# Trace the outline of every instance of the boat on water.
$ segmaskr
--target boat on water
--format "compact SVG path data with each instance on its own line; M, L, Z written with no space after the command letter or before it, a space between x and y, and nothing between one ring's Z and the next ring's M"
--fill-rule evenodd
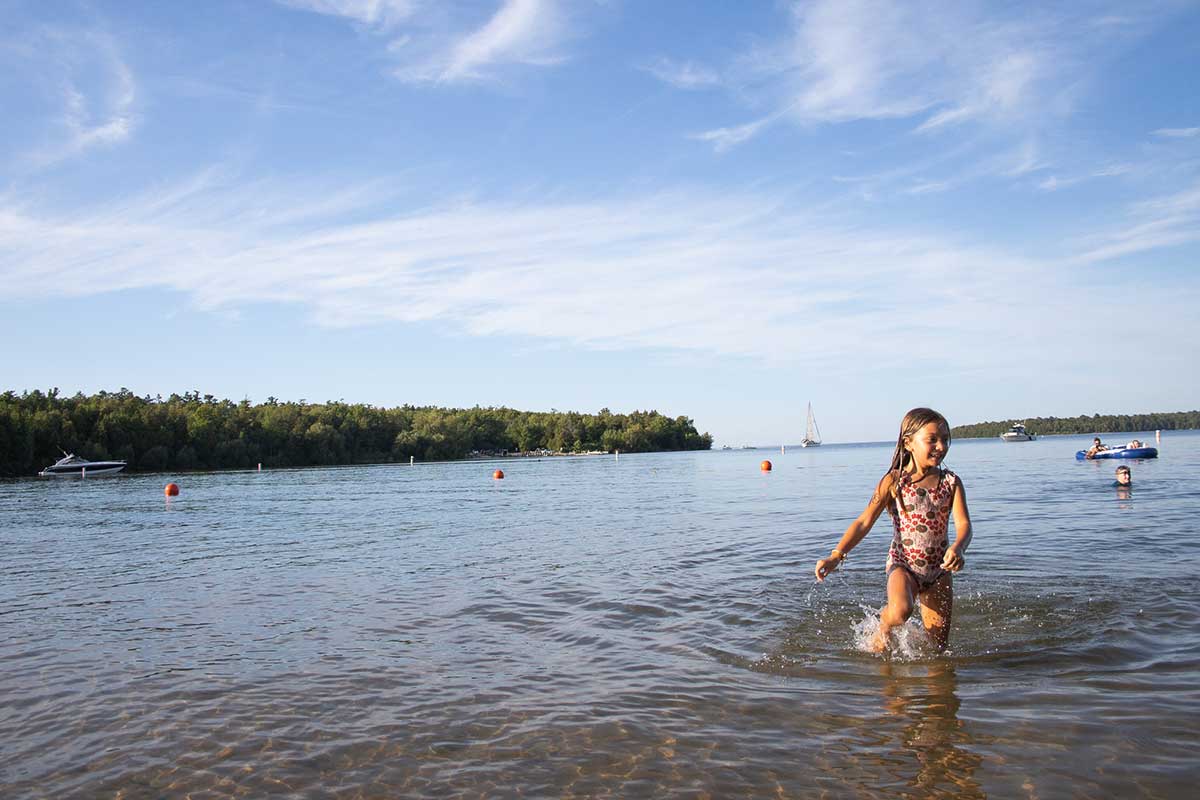
M108 461L91 461L73 454L64 453L64 457L37 474L42 477L86 477L116 474L126 468L127 462L122 460Z
M1145 446L1137 447L1121 446L1096 452L1089 458L1094 459L1111 459L1158 458L1158 448ZM1089 459L1088 451L1081 450L1076 452L1075 456L1077 460Z
M811 402L807 407L807 418L806 433L804 438L801 442L801 447L813 447L820 446L821 442L819 431L812 411Z
M1009 430L1001 434L1000 437L1004 442L1018 442L1031 441L1035 439L1035 435L1027 433L1024 423L1019 423L1013 425Z

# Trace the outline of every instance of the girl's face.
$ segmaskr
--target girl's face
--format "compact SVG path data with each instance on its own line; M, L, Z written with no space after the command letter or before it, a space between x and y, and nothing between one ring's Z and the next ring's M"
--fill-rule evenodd
M937 467L945 457L950 445L950 438L948 428L936 422L930 422L909 437L906 445L914 460L914 466L919 470L923 471Z

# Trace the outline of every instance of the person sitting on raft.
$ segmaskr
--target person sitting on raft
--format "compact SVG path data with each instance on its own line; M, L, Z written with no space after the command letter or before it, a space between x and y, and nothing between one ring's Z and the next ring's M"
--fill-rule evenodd
M1094 458L1097 453L1108 449L1101 441L1100 437L1096 436L1094 440L1092 447L1086 452L1085 456L1088 460Z

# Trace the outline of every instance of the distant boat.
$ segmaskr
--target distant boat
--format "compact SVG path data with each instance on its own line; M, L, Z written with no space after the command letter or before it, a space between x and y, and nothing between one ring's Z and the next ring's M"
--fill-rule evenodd
M807 420L806 433L804 438L801 442L801 447L815 447L821 445L821 440L818 428L811 407L811 403L809 403L807 409Z
M1015 424L1007 431L999 436L1004 442L1021 442L1034 440L1035 436L1026 432L1025 424Z
M75 455L64 453L64 457L37 474L42 477L49 477L70 476L79 477L107 475L114 474L124 469L127 462L123 461L91 461Z

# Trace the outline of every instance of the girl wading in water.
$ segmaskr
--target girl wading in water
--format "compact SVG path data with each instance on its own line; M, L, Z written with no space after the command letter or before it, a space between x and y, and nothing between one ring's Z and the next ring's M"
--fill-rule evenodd
M971 526L964 488L957 475L940 466L950 446L949 424L941 414L929 408L914 408L904 416L891 464L864 511L850 524L830 556L817 561L815 572L819 582L836 570L871 529L885 508L892 517L894 534L887 561L887 604L881 611L879 628L869 647L879 653L890 644L890 632L909 618L919 597L923 624L939 650L948 645L953 603L952 574L964 568L964 552L971 539ZM948 544L948 522L953 515L956 537L953 544Z

